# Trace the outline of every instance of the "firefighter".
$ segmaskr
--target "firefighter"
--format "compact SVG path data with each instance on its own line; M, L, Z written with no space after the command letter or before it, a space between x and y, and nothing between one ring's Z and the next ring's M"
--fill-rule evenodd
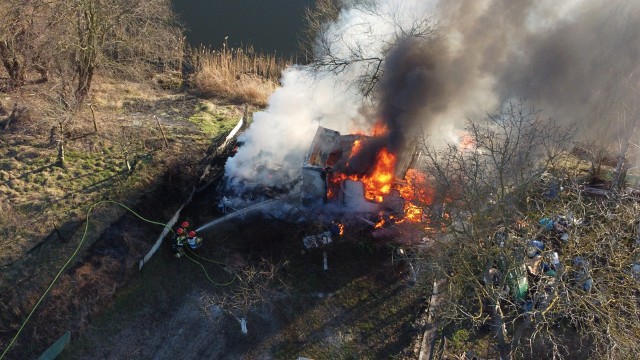
M183 221L180 226L185 236L187 235L188 231L188 229L190 225L188 221Z
M187 242L190 248L192 249L196 249L200 247L202 243L202 238L197 236L196 232L192 230L188 232L187 237Z
M186 238L187 238L183 229L184 228L178 228L176 231L176 235L173 245L172 243L172 248L174 252L174 256L179 259L183 254L184 256L184 245Z
M187 221L183 221L180 226L176 231L175 241L172 246L173 251L176 258L180 258L184 253L184 245L187 240L189 223Z

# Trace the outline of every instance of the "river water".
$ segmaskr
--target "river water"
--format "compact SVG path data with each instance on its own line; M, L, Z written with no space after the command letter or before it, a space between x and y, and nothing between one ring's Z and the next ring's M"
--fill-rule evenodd
M313 4L315 0L173 0L174 9L187 29L187 39L191 45L196 46L202 44L216 49L221 48L226 36L228 46L235 47L253 45L255 49L271 53L275 52L287 56L296 54L298 47L298 42L304 22L303 16L305 8Z

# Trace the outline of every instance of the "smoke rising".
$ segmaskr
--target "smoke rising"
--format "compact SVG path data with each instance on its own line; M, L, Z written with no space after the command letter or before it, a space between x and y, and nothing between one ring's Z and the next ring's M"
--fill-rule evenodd
M313 67L295 67L285 71L281 88L274 93L267 109L254 115L254 123L239 139L244 143L237 155L227 161L226 172L230 186L237 190L257 184L278 185L294 182L300 175L300 168L318 125L345 133L370 130L375 121L383 121L389 130L386 139L369 142L363 158L352 163L367 163L369 154L384 146L393 152L402 148L410 137L427 133L434 145L455 139L467 118L482 116L514 98L525 98L548 117L564 124L576 124L585 138L598 136L612 143L621 137L634 134L640 111L635 109L640 90L640 2L620 0L450 0L432 1L371 0L367 1L346 1L339 18L327 27L323 35L325 47L318 50L317 57L321 59L330 53L339 58L347 58L357 50L365 57L384 57L383 74L371 97L363 97L356 84L373 71L367 62L356 62L335 72L319 72ZM404 31L425 18L437 31L424 38L408 36Z

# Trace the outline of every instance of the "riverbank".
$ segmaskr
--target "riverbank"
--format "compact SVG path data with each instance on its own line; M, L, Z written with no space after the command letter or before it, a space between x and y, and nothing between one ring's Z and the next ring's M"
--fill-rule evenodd
M165 222L193 185L211 139L230 130L243 113L244 106L214 99L207 100L166 88L161 82L135 83L98 76L92 92L91 105L82 108L77 119L67 124L64 167L57 166L58 149L53 131L57 120L47 116L47 102L37 94L44 93L46 84L25 86L18 91L5 94L1 101L7 109L12 102L25 111L0 132L0 177L0 222L3 234L0 283L2 299L0 348L5 348L56 273L73 253L79 243L83 243L70 265L23 330L6 358L34 358L67 329L75 336L86 329L95 315L111 305L115 292L131 275L140 256L146 252L162 228L136 219L123 205L148 219ZM113 202L97 205L89 215L89 209L105 199ZM88 230L83 238L85 224Z

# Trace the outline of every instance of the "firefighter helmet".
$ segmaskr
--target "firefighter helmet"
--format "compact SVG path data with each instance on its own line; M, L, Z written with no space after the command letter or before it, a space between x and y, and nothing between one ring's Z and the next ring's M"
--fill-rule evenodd
M178 228L176 231L176 232L178 235L182 235L184 233L184 229L182 228Z
M192 230L188 232L188 236L190 237L194 237L196 236L196 232Z
M185 228L189 227L189 223L187 221L183 221L185 222L182 222L181 227Z

